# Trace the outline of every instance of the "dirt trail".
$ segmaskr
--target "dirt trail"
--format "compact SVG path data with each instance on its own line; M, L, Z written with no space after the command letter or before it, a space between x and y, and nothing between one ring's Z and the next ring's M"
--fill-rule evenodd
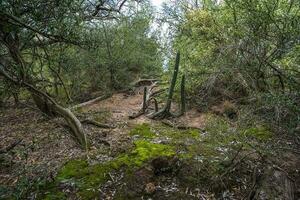
M156 121L150 119L143 115L137 118L129 120L129 116L133 114L138 112L142 107L142 103L143 95L137 92L136 94L130 95L123 93L118 93L107 99L85 107L85 111L90 111L94 112L106 110L111 112L112 114L109 122L114 123L126 123L130 127L135 124L144 123L156 123ZM174 120L175 124L182 124L189 127L203 128L205 123L205 119L203 114L198 112L196 109L191 109L186 112L183 116Z
M114 94L109 98L104 100L87 106L84 109L87 111L97 112L98 111L106 111L111 112L111 116L109 120L110 122L115 123L125 122L129 121L128 119L129 115L133 113L138 112L141 107L141 104L143 96L140 94L128 95L125 93L116 93L118 94ZM134 122L145 122L148 120L143 116L141 116L141 117L135 120L131 120Z

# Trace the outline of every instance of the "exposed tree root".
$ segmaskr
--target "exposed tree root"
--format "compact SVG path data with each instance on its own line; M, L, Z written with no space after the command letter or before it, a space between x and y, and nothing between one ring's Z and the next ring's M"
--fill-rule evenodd
M148 87L144 87L143 98L142 108L138 112L134 114L129 116L129 119L134 119L146 113L147 108L148 108L151 101L154 101L155 107L155 111L159 110L158 109L158 105L156 100L153 96L153 90L156 86L157 88L157 82L154 82L154 83L147 88Z
M134 119L139 117L145 113L141 110L140 111L131 115L129 115L129 119Z

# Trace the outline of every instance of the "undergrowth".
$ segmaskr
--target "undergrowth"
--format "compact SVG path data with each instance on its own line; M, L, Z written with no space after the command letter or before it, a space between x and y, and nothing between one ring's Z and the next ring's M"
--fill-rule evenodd
M264 144L271 140L273 135L269 129L262 125L256 125L252 127L240 127L225 118L211 114L207 114L205 131L200 131L196 129L185 130L183 131L160 124L149 124L145 123L136 125L128 134L133 138L134 147L126 152L118 155L112 160L104 163L94 164L89 164L85 159L68 161L59 172L54 182L46 186L41 196L45 199L62 199L67 196L59 189L61 185L71 185L75 188L74 192L78 198L89 199L95 199L99 193L98 188L110 179L109 174L113 172L118 173L121 171L125 172L127 177L133 176L134 171L146 165L155 158L160 157L177 157L181 162L183 167L178 176L181 181L182 186L186 186L191 187L200 186L204 189L218 191L224 189L218 180L230 165L237 151L246 151L254 147L247 144L256 140L256 144ZM240 184L232 179L227 179L225 182L233 187ZM191 168L187 170L190 173L184 173L186 167Z

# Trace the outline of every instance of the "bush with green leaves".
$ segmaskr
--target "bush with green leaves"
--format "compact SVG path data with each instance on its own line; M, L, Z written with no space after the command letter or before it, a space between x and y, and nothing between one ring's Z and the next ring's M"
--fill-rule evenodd
M298 103L299 98L300 80L299 58L300 34L300 2L284 0L227 0L220 3L202 1L200 6L186 9L183 22L179 26L177 35L174 41L174 47L180 50L182 55L182 66L188 78L187 89L190 95L199 97L196 103L207 106L226 100L236 101L242 103L253 103L250 98L261 97L259 106L268 105L270 113L270 121L274 120L271 116L277 116L277 119L288 119L293 122L299 120Z

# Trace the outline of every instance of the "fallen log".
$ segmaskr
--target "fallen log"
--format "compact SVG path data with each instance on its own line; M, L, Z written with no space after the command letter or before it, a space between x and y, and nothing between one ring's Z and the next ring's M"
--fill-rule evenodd
M90 100L86 102L81 103L71 107L68 109L76 109L87 106L94 103L104 100L112 96L112 94L108 94L101 96L94 99Z

